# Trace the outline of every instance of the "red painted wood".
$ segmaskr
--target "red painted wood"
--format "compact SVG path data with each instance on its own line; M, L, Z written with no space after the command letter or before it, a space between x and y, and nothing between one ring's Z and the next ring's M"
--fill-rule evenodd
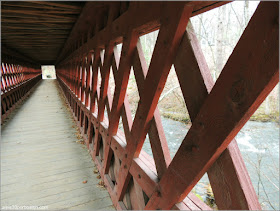
M230 142L277 83L279 81L278 46L278 42L279 25L277 21L279 4L275 2L262 2L251 19L236 47L229 59L215 85L203 105L193 124L166 172L159 184L162 196L166 200L158 200L155 192L147 205L146 209L169 209L177 202L183 199L213 163L226 148ZM173 182L168 178L174 178ZM194 147L198 150L192 151Z
M216 203L220 209L248 209L253 206L258 205L255 209L260 209L256 195L243 161L237 145L230 144L220 157L219 162L215 162L208 172L209 179L215 196ZM200 47L198 41L190 24L189 24L188 28L178 52L175 62L176 71L188 109L191 119L194 120L207 95L207 89L210 91L214 85L214 83ZM251 190L247 194L252 196L252 201L247 201L244 191L247 189ZM230 148L235 151L239 151L234 156L230 156L229 153ZM241 185L241 178L243 178L243 188ZM191 91L192 89L196 90L195 94ZM186 56L190 59L185 60ZM185 71L186 68L190 71Z
M167 4L163 9L163 15L162 20L166 17L172 17L160 30L148 73L145 82L143 93L145 93L145 98L141 98L141 104L138 106L134 121L131 132L132 139L137 140L137 146L129 146L128 151L128 158L122 162L122 166L128 168L121 168L118 178L119 178L118 193L121 200L128 184L128 176L129 178L128 170L131 164L132 158L138 156L142 147L148 128L148 121L151 120L158 99L162 90L174 57L187 23L188 18L192 11L190 7L182 7L182 3L178 3L172 9L174 10L168 11ZM162 54L167 55L163 63L162 58ZM161 74L157 74L157 70L161 70Z
M73 28L71 34L68 39L57 60L56 64L63 64L64 62L74 58L78 55L85 55L94 45L94 49L98 47L103 47L110 41L116 41L123 36L123 32L127 31L127 25L132 29L139 31L140 35L145 34L157 29L160 27L161 6L165 4L164 2L149 2L149 4L139 1L137 2L130 2L130 9L115 20L112 28L110 24L101 31L99 29L98 16L93 12L92 8L96 2L88 2L89 6L85 6L85 8L82 12L79 19ZM192 12L191 16L194 16L198 14L212 9L228 2L223 3L215 1L210 2L204 1L206 2L185 2L191 6L196 6L194 11ZM91 28L92 25L95 25L95 34L99 33L98 36L94 36L90 39L84 44L78 48L73 48L74 44L74 40L77 40L77 34L86 29ZM71 48L75 50L68 57L66 52L69 52ZM90 21L84 21L85 17ZM118 7L118 5L114 5L113 7ZM117 2L113 2L113 4L117 4Z
M98 108L98 120L99 122L103 121L104 115L105 104L105 100L107 96L108 88L109 77L113 51L113 44L111 43L106 47L104 59L104 63L101 69L101 76L102 80L101 85L100 94Z
M85 101L85 106L88 107L89 105L89 99L90 83L91 74L90 71L91 59L92 53L89 53L88 57L87 55L87 62L86 69L87 73L86 82Z
M116 86L113 99L112 110L109 119L110 119L109 128L109 136L114 136L117 132L119 121L124 100L126 92L126 85L127 87L130 72L130 68L132 63L133 55L133 51L135 48L137 41L138 37L136 33L134 32L128 32L127 38L124 41L122 49L121 56L120 65L118 71L118 77L115 81ZM104 172L108 172L109 164L111 159L112 158L108 155L111 154L111 148L109 147L110 143L109 141L107 146L106 144L105 151L105 159Z
M164 133L163 127L162 126L159 112L157 108L156 107L154 114L154 116L151 122L150 130L148 132L153 153L154 158L156 163L157 170L159 178L161 178L161 177L167 168L167 167L171 161L170 153ZM139 41L137 45L137 49L135 52L135 57L133 66L138 89L139 91L140 99L142 95L143 96L144 85L144 81L147 73L147 67L146 63L140 42Z
M4 121L16 107L17 105L25 99L27 95L35 86L41 79L41 69L32 69L34 68L19 65L15 65L15 61L11 64L9 60L4 60L7 58L3 57L2 59L1 72L1 111L2 109L1 116L1 125Z
M145 157L143 162L140 158L137 158L133 160L132 165L130 169L130 173L131 173L133 177L141 186L145 192L149 197L152 195L153 191L155 188L158 181L158 178L154 169L154 172L150 170L146 164L148 161L146 162L147 159ZM119 159L123 160L124 159L125 151L125 145L122 141L118 136L114 136L112 142L112 148L119 158ZM113 200L114 205L117 207L119 206L117 203L117 199L115 193L112 189L109 188L109 192ZM109 181L106 181L106 177L105 177L105 181L106 185L108 183L109 185ZM73 94L72 96L77 100L78 100ZM97 117L93 115L93 118L97 119ZM94 160L95 160L95 156L93 155L92 155ZM100 130L104 130L103 126ZM99 164L97 165L100 165L100 161ZM102 126L102 124L99 125Z
M125 136L128 137L130 136L130 132L132 125L132 117L128 100L127 96L125 94L121 115L123 122ZM112 61L112 66L114 81L117 81L118 79L118 70L117 66L119 66L119 60L118 51L116 47L114 49L114 57ZM108 93L108 99L110 99L110 110L111 108L113 103L110 95ZM111 116L111 111L110 114L109 116ZM122 131L117 131L120 132ZM108 91L110 91L109 89Z
M91 100L90 107L90 111L92 114L95 110L96 105L95 104L95 100L97 96L97 81L98 71L98 67L101 61L100 58L100 49L96 49L94 52L94 58L92 70L92 83Z
M144 85L145 89L143 91L144 95L141 99L141 103L137 110L132 128L132 135L134 139L138 140L138 144L135 156L140 153L144 139L148 129L148 123L152 118L159 98L162 91L178 47L185 30L186 26L192 10L192 8L184 5L183 3L178 3L176 6L172 4L172 11L169 4L165 5L162 9L162 14L164 14L162 18L163 21L166 21L160 29L157 41L155 47L148 73ZM162 59L162 55L165 55L164 60ZM160 69L161 74L158 73Z
M192 55L177 49L180 43L187 42L181 39L185 31L186 22L180 23L188 14L182 11L189 6L194 8L188 11L191 15L213 7L215 2L204 4L203 2L173 3L159 3L155 2L151 3L131 2L128 8L126 3L122 3L119 7L108 7L107 11L108 21L105 20L103 10L98 12L92 29L94 35L91 39L91 33L87 33L87 39L76 41L78 49L58 65L58 79L74 112L75 119L79 120L84 132L89 135L84 137L93 159L96 163L115 207L122 209L130 208L143 209L143 200L142 189L150 199L147 208L199 209L210 209L193 194L186 195L190 188L215 160L230 141L233 135L239 128L232 128L233 122L239 121L238 127L242 125L261 100L271 89L271 84L267 86L263 83L257 87L263 94L260 98L254 86L253 94L258 103L252 101L252 95L246 105L251 109L244 119L244 110L240 112L235 110L233 119L222 128L222 133L218 140L211 146L207 143L198 149L199 159L187 152L189 141L188 135L172 163L156 105L160 94L164 86L167 75L177 53L183 57L189 63L182 63L182 69L188 67L194 67L193 71L181 71L181 76L177 73L193 124L190 132L193 137L199 134L193 143L201 138L199 135L210 139L216 130L210 130L214 125L207 123L207 115L215 121L222 121L215 118L218 112L231 112L226 106L214 112L215 101L224 99L217 97L223 92L235 99L230 92L230 83L233 77L229 77L230 68L222 73L223 77L218 88L226 90L220 91L215 87L208 97L208 92L212 89L213 83L205 63L199 58L196 63L196 57L200 57L194 42L191 38L191 45L187 48L194 51ZM240 205L245 197L248 204L252 204L254 198L250 195L249 178L244 179L244 168L240 153L232 144L223 153L208 172L217 203L223 203L224 207L237 208L236 204ZM161 24L159 37L149 72L145 62L141 48L137 41L139 36L159 28ZM138 113L133 123L131 117L129 105L126 95L126 87L132 64L141 101L138 106ZM100 61L100 48L107 48L110 43L118 44L123 41L123 49L120 60L114 51L112 61L106 62L106 51L103 67ZM88 63L83 66L82 80L78 80L81 74L81 62L90 52L94 52L92 76L88 74ZM140 154L144 138L149 133L154 160L144 152ZM108 88L108 70L112 65L116 87L113 99ZM219 193L225 184L214 180L221 176L234 179L230 187ZM210 136L196 132L204 120ZM97 77L98 67L101 67L102 84L100 90L97 86ZM192 93L187 92L186 77L194 84ZM119 117L123 118L124 134L118 129ZM221 197L225 192L230 193L232 201L224 203L226 199ZM236 170L218 168L225 164L239 168ZM109 128L107 119L103 118L105 105L109 116ZM88 92L90 96L90 108L80 102L87 101ZM197 163L193 168L189 168L191 162L180 162L189 159ZM235 60L231 64L238 69L238 56L234 56ZM113 156L122 164L110 164ZM245 53L246 64L251 64L252 58L247 58ZM11 75L12 83L16 83L15 75ZM88 128L86 132L86 118L88 118ZM123 14L118 18L119 8ZM211 151L203 151L207 146ZM229 103L219 103L223 105L232 105ZM95 133L93 143L89 144ZM8 70L13 73L13 66ZM236 193L240 198L233 198ZM184 18L180 19L181 11ZM110 171L114 168L115 175ZM245 196L238 190L242 189ZM259 33L256 39L261 39ZM86 78L84 68L87 70ZM145 16L137 15L145 13ZM92 77L89 83L88 77ZM211 169L216 170L212 174ZM268 45L273 49L267 40ZM206 116L201 117L201 113ZM231 135L225 137L227 133ZM101 142L103 146L100 150ZM219 149L214 151L210 149Z

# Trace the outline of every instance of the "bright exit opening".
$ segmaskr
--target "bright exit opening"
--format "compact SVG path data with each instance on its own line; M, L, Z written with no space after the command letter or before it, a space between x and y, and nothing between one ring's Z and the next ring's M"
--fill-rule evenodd
M53 65L43 65L45 66L41 66L42 72L42 79L56 79L56 75L55 66Z

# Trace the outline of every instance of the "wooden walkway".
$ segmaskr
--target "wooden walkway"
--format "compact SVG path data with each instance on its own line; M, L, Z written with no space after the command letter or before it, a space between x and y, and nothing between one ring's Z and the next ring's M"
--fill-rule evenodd
M1 207L6 206L48 206L47 209L52 210L62 209L65 210L71 209L78 210L86 209L87 210L115 210L108 193L106 189L98 185L101 180L97 178L98 174L94 174L95 167L86 147L78 142L76 127L71 114L67 108L60 89L56 80L42 80L39 84L28 98L11 115L7 121L2 125L1 132Z

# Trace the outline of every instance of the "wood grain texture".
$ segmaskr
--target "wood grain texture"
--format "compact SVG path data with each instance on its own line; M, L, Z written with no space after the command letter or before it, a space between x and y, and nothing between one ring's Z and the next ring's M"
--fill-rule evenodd
M169 167L159 184L163 197L167 200L160 200L156 191L145 209L170 209L174 203L183 199L225 149L238 132L273 88L279 82L279 67L278 60L279 54L277 45L279 32L277 18L278 20L278 2L263 2L259 6L249 23L211 92L206 99L190 129ZM250 39L253 35L255 39ZM170 182L170 178L175 179Z
M215 202L220 209L228 209L232 208L237 209L260 209L260 206L249 176L240 152L237 145L236 141L233 139L231 143L225 151L221 155L217 161L210 167L209 171L207 171L210 182L215 198ZM191 25L189 24L176 58L175 63L175 67L184 98L188 108L188 111L192 120L194 121L197 114L207 96L207 92L210 92L214 85L214 83L198 41ZM196 92L191 92L192 88L196 90ZM247 194L251 196L250 198L246 197ZM183 59L186 57L190 58L187 60ZM230 154L230 151L235 152Z
M9 120L1 128L1 206L13 205L24 206L32 205L43 206L48 206L48 209L77 209L81 210L96 209L105 209L116 210L112 206L112 202L106 189L97 186L99 181L93 171L94 165L88 152L85 146L77 143L76 129L72 127L73 121L70 112L66 110L62 92L60 89L56 80L43 80L23 103L23 104L12 113ZM83 183L86 179L87 183Z
M185 32L188 17L207 9L203 2L174 3L154 2L150 4L139 2L122 2L116 7L112 5L99 11L89 31L66 45L59 58L57 68L58 79L94 162L95 162L114 205L118 209L184 209L189 210L200 209L207 210L211 209L189 191L208 169L213 190L219 207L230 209L254 209L259 207L243 163L240 153L234 143L229 145L232 139L276 83L276 57L278 52L272 44L278 42L276 36L278 32L269 21L273 14L267 15L272 9L262 9L258 18L250 23L214 87L210 74L194 36ZM172 162L157 108L158 100L164 86L170 67L174 62L176 71L193 124ZM156 29L160 29L158 38L149 69L146 64L138 37ZM135 118L132 120L129 102L126 93L128 81L132 65L134 71L136 82L140 97ZM153 157L142 151L142 147L147 133L149 134ZM109 87L109 74L112 70L116 87L112 96ZM207 6L210 9L225 3L210 2ZM120 56L115 47L119 42L123 44ZM261 82L264 65L268 68L265 79ZM265 44L256 46L252 43L265 39ZM86 106L87 94L90 99L90 107ZM233 170L226 170L224 164L232 166ZM123 132L118 126L122 118ZM92 70L89 83L88 68ZM234 180L230 186L226 186L230 179ZM78 25L73 33L78 33ZM217 181L220 176L225 180ZM89 54L93 55L89 62ZM105 115L105 107L109 116ZM255 35L254 30L260 32ZM136 15L145 13L145 16ZM268 51L271 57L267 58ZM254 83L248 80L253 78Z

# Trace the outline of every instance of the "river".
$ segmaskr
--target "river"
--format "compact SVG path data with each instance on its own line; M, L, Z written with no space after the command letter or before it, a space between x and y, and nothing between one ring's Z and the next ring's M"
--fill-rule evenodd
M237 133L236 139L240 150L252 181L253 185L258 196L263 209L267 210L272 209L279 210L279 125L273 122L265 122L267 123L260 122L248 121L238 134ZM168 144L172 159L173 158L187 132L190 127L183 123L162 117L162 122L165 134ZM205 186L209 184L209 180L206 173L194 188L193 191L198 194L205 200L206 191ZM151 149L148 141L145 141L143 148L148 154L152 155Z

